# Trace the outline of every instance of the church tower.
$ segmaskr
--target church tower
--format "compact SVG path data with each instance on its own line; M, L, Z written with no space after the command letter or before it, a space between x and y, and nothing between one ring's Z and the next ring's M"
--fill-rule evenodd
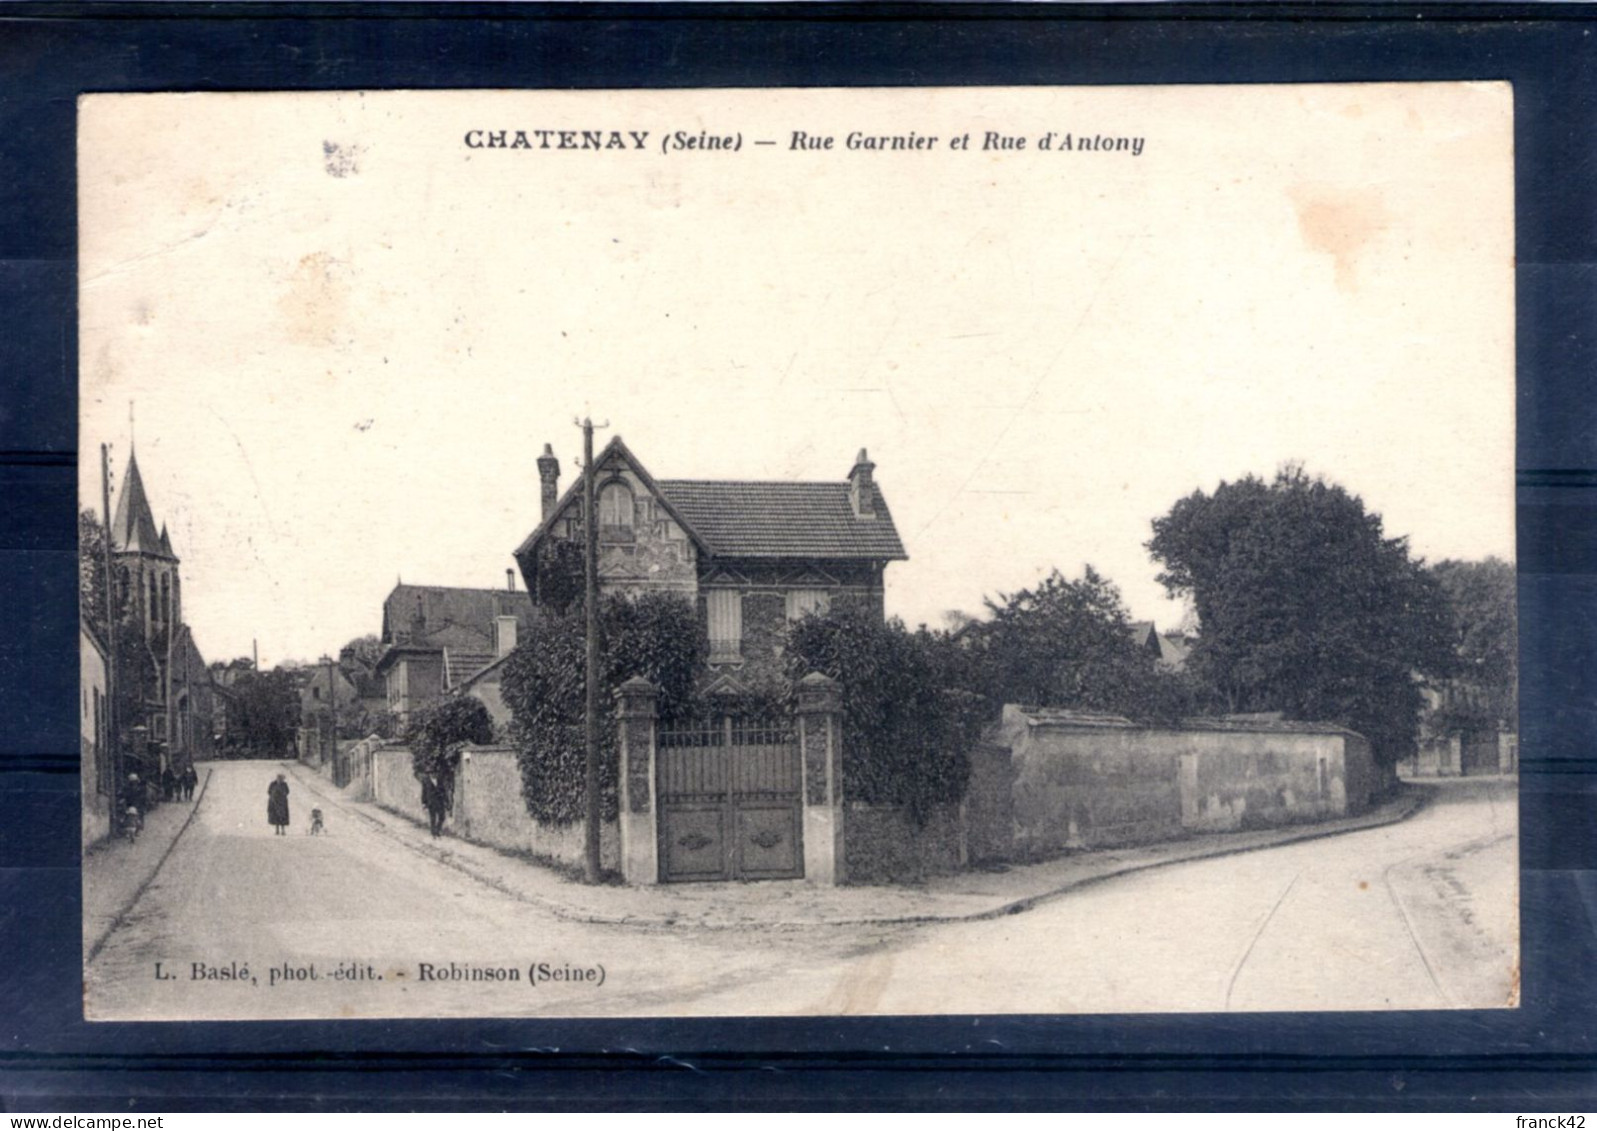
M146 726L149 740L167 746L173 738L169 728L172 662L178 627L182 624L180 566L164 524L158 533L135 455L131 453L109 534L111 544L119 639L123 634L140 643L138 668L143 672L125 701L133 711L124 717Z

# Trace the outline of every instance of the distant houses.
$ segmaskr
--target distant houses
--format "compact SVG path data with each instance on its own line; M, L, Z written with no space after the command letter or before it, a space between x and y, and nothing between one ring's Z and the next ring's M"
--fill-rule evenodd
M383 681L387 709L404 725L415 712L450 693L460 691L471 678L512 651L520 637L533 623L533 604L529 594L513 589L513 574L507 574L512 587L488 589L397 584L382 604L381 652L374 674Z

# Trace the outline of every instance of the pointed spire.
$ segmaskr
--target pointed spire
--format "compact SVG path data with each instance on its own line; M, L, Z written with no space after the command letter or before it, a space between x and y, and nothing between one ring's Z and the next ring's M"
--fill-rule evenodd
M156 529L136 459L136 455L131 452L111 529L112 547L119 552L162 553L161 539Z
M160 533L159 540L160 549L165 554L169 556L173 555L172 545L169 538L166 524L163 521Z

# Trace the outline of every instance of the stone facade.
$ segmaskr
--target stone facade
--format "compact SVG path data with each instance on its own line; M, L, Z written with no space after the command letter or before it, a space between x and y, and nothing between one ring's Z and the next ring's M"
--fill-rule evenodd
M873 474L875 468L862 451L848 479L831 483L655 480L617 437L593 462L598 523L598 577L601 593L634 596L650 592L676 593L694 604L712 646L706 684L758 686L782 676L782 647L788 624L808 611L858 609L880 619L885 611L884 576L887 563L906 557ZM529 591L540 606L561 609L579 592L584 525L581 481L556 498L557 462L547 448L538 461L544 510L540 525L515 552Z
M699 580L697 605L701 622L710 625L709 594L717 590L736 594L741 608L742 637L736 657L712 651L710 662L712 676L728 676L740 682L758 684L783 677L783 644L789 624L800 615L791 601L793 593L824 594L825 607L833 611L857 611L881 619L884 615L883 564L834 562L768 564L760 562L733 560L713 563Z

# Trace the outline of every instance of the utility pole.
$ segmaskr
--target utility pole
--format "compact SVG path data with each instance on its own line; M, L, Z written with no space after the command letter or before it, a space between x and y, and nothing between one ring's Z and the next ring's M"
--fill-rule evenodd
M588 884L599 884L601 869L601 819L598 717L599 707L598 671L599 667L599 641L597 559L598 538L593 459L593 424L590 417L578 422L584 435L583 490L583 509L585 575L586 689L585 720L585 826L584 877Z
M116 669L116 597L113 585L112 562L112 520L110 511L109 464L108 445L101 444L102 484L103 549L106 643L107 650L106 741L110 745L111 787L108 795L113 831L122 814L121 801L123 768L117 720Z

